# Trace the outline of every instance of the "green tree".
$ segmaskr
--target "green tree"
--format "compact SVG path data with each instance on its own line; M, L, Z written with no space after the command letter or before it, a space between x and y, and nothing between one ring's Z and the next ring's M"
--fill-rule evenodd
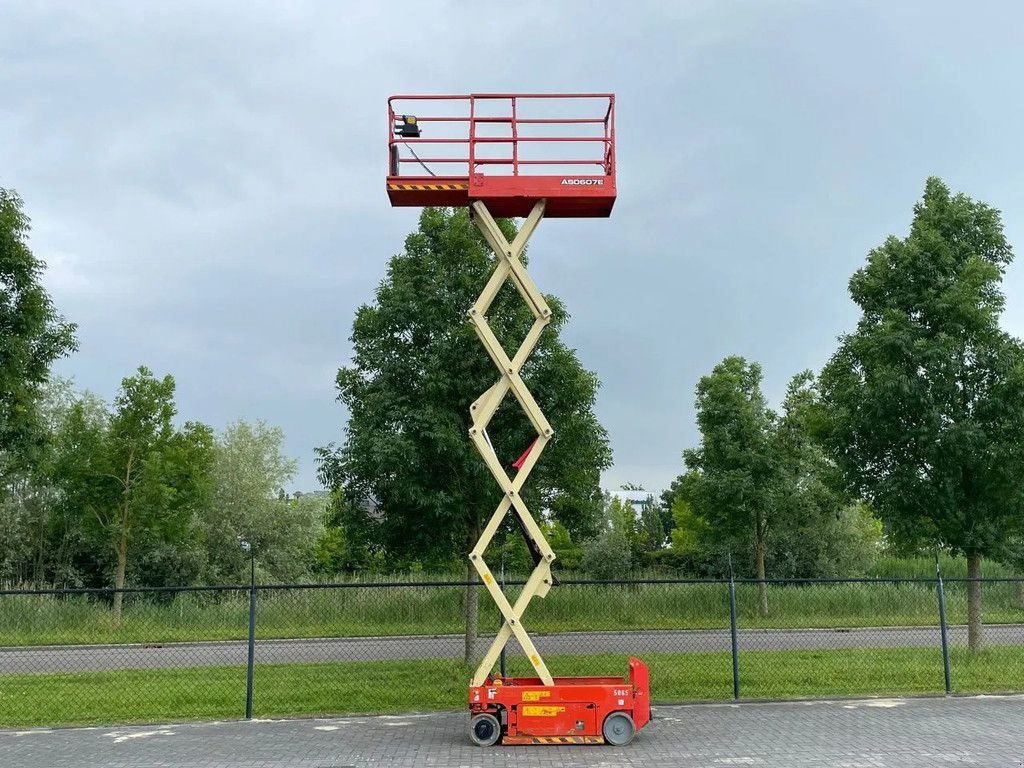
M633 544L638 536L638 521L632 502L615 495L606 494L606 514L607 527L620 532L626 541L630 543L631 553L634 548Z
M254 425L241 420L230 424L216 440L212 470L212 490L209 508L201 524L207 552L205 578L208 583L234 582L248 577L249 557L240 547L240 540L248 541L253 546L257 565L263 577L278 581L298 580L308 575L315 562L317 541L323 531L325 498L305 495L294 499L287 498L284 488L294 477L298 466L296 461L283 453L284 432L258 420Z
M637 548L643 558L648 558L653 553L658 552L666 546L668 538L664 525L659 505L653 496L649 496L641 503L637 523Z
M575 570L580 567L583 555L583 550L573 539L567 528L558 520L543 525L544 534L556 555L562 568L569 570Z
M897 543L937 542L968 559L968 576L980 578L982 558L997 553L1000 543L1020 527L1024 514L1024 374L1024 357L1019 342L1000 329L998 320L1005 304L1000 281L1013 256L997 210L960 194L954 196L938 178L928 179L922 200L915 205L910 234L902 239L892 236L868 255L867 263L850 278L850 294L862 313L855 332L845 336L820 377L827 416L824 432L832 457L842 469L852 491L870 502ZM968 587L969 647L978 650L982 643L980 584L974 581Z
M350 411L344 445L319 450L321 479L328 488L342 489L355 518L345 521L346 533L363 540L397 566L414 560L446 564L466 554L475 544L484 525L501 498L501 492L468 439L469 405L496 381L498 375L465 318L493 268L493 257L464 210L424 209L418 229L406 239L404 252L392 258L373 303L358 309L351 335L354 351L351 364L338 370L338 398ZM556 432L523 491L524 500L536 514L546 510L576 538L594 532L600 516L599 476L611 461L607 437L592 411L599 383L559 338L568 317L560 301L548 296L554 317L521 374ZM488 430L500 460L508 467L536 437L511 395L498 410ZM505 285L490 310L488 321L507 350L514 350L530 328L534 318L510 283ZM467 656L472 654L477 600L475 588L467 591ZM362 500L372 501L376 510L372 519L362 511ZM514 236L512 224L501 222L506 237ZM476 577L467 562L467 577Z
M607 527L597 536L587 541L583 546L582 569L594 579L607 580L623 579L629 574L632 567L632 559L630 543L622 529L614 527Z
M671 538L675 525L675 520L673 512L673 505L676 495L674 488L670 486L670 488L664 490L657 498L654 505L656 511L660 519L661 524L661 528L664 533L666 543L671 543Z
M692 471L689 498L694 513L704 520L717 538L752 543L758 588L760 612L765 616L769 612L765 561L778 484L778 466L770 449L776 416L768 408L760 387L762 376L760 365L732 355L716 365L711 374L702 377L697 387L697 420L702 439L700 447L684 451L684 463Z
M41 438L38 405L52 363L76 349L75 326L64 321L57 313L49 296L40 283L45 264L33 255L28 246L29 220L23 211L23 202L14 191L0 188L0 480L16 463L34 460L30 456Z
M728 577L732 571L743 577L753 577L755 573L753 550L748 532L741 532L737 535L713 529L707 520L695 510L700 503L698 496L703 478L700 472L689 470L672 484L671 510L673 515L673 523L670 534L670 546L660 557L661 562L673 567L683 575L691 577L719 578ZM750 553L749 559L735 557L737 553ZM770 550L766 555L766 561L770 561L771 555Z
M630 560L634 567L653 564L653 555L666 545L666 536L659 511L651 495L637 505L633 500L606 494L606 516L610 527L620 532L627 543L630 551ZM627 484L622 487L625 491L643 491L639 486Z
M345 526L360 518L352 503L340 489L328 497L318 497L318 501L323 505L323 528L315 546L315 562L314 569L319 573L333 576L373 568L373 554L368 550L366 536L353 536Z
M343 528L336 526L326 527L317 540L315 546L315 570L319 573L333 576L351 569L353 565L351 549L348 542Z
M691 554L699 550L710 530L707 521L695 512L691 504L680 491L672 503L672 512L674 520L674 524L671 534L671 541L673 549L681 555Z
M678 564L701 574L722 576L729 553L750 549L757 555L757 514L752 514L752 522L736 515L725 519L717 510L737 503L741 493L754 494L760 507L761 551L775 578L850 576L865 573L880 550L881 529L868 506L856 502L842 489L838 471L814 437L820 413L820 399L813 375L808 370L792 377L779 416L767 410L757 387L742 378L746 363L732 361L734 379L708 387L702 419L709 429L703 447L714 446L715 463L706 463L712 453L704 452L703 463L677 479L670 490L674 520L672 556ZM748 568L741 558L734 563L738 572L747 574ZM755 556L753 573L761 578L766 568L759 567Z
M778 473L774 502L775 523L769 548L773 564L773 574L781 578L856 576L865 574L880 550L881 526L868 506L853 499L844 491L838 470L815 437L820 410L820 396L813 372L803 371L792 378L769 443Z
M69 380L52 377L42 388L37 406L37 415L40 433L30 462L11 467L6 479L6 493L0 493L0 582L38 585L59 584L81 586L83 575L76 563L80 563L85 545L80 521L68 517L55 476L54 465L57 455L54 437L63 427L73 403L78 399L89 413L101 413L104 406L98 399L87 393L77 397Z
M95 414L82 400L73 405L58 438L56 471L68 508L77 511L98 542L112 550L115 560L113 588L125 588L130 549L141 538L172 542L192 535L194 516L207 505L214 436L207 426L189 421L180 430L173 427L175 382L170 375L158 380L147 368L141 366L135 375L124 379L111 411ZM116 592L113 599L114 624L120 624L124 593Z

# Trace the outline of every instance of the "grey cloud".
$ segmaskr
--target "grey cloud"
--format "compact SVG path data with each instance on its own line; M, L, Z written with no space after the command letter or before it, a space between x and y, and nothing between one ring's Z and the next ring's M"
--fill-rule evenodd
M417 220L415 211L389 209L383 190L386 96L398 92L613 90L618 94L620 199L610 221L546 221L533 242L531 267L541 288L564 297L573 317L566 336L603 381L598 410L613 439L617 464L605 479L611 487L629 479L659 490L680 470L680 450L695 442L692 407L695 380L726 354L741 353L764 363L768 393L777 400L794 371L820 366L855 315L844 290L849 275L888 233L903 231L928 173L1004 208L1009 235L1021 241L1021 108L1012 95L1024 58L1014 32L1023 20L1016 4L994 3L970 9L954 3L826 4L805 2L673 3L452 2L393 5L366 3L3 3L0 41L0 184L20 190L35 221L33 245L52 265L47 280L62 311L81 325L82 350L60 369L105 396L140 362L176 374L182 414L221 426L236 418L264 418L286 429L289 450L302 460L301 488L313 485L312 447L340 438L345 413L333 401L333 370L347 359L350 321ZM1007 275L1009 327L1024 331L1020 270Z

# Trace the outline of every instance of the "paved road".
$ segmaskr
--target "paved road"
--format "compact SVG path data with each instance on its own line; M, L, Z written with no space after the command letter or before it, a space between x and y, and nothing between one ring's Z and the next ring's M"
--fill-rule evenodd
M14 768L300 768L440 767L507 768L571 766L669 768L724 768L747 765L762 768L942 768L946 766L970 766L974 768L1020 768L1024 763L1024 697L987 697L966 699L922 699L657 707L655 720L627 747L589 746L475 748L467 742L465 713L309 720L208 723L42 731L0 731L0 764Z
M0 649L0 674L69 672L119 669L172 668L246 664L246 645L245 641L151 645L91 646L50 646ZM462 635L258 641L256 663L273 663L438 658L460 658L463 652ZM599 632L534 635L538 647L544 655L569 654L687 652L729 651L730 637L728 630L682 630L676 631ZM846 649L853 648L939 647L938 628L897 627L842 630L746 630L739 633L740 650ZM992 645L1024 645L1024 625L993 625L986 628L986 642ZM950 640L953 645L966 645L966 627L950 628ZM480 651L486 648L491 638L481 638ZM510 652L519 653L518 644L509 645Z

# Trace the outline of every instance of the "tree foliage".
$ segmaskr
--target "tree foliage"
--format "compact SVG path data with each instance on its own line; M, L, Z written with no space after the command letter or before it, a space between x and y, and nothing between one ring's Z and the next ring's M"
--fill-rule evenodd
M864 574L870 567L881 548L881 526L870 507L845 493L837 467L828 457L816 436L820 399L817 383L809 370L795 375L788 386L781 413L773 430L770 448L776 462L778 477L774 502L776 523L768 547L774 577L783 578L813 576L830 577Z
M684 454L691 469L674 482L671 492L674 526L671 532L674 560L695 574L720 576L728 571L729 556L737 574L779 578L853 575L866 573L880 550L881 527L868 506L858 503L843 490L836 468L815 437L820 409L820 397L814 377L808 370L792 377L779 414L769 410L760 389L760 369L740 358L727 358L698 386L698 419L704 439L699 449ZM766 611L767 589L761 589L761 610Z
M494 383L498 375L466 320L465 314L486 282L494 259L464 210L425 209L417 231L407 238L404 252L393 257L373 303L359 308L352 328L353 361L337 373L338 399L349 409L350 417L343 446L320 451L320 470L325 486L344 490L351 515L346 522L347 533L380 548L395 565L411 560L446 564L463 558L500 499L500 491L468 439L470 403ZM548 296L554 317L521 374L556 432L522 493L526 503L538 513L547 510L575 537L595 530L600 509L599 474L611 461L607 437L592 411L598 383L558 336L568 317L559 300ZM510 395L491 421L489 433L501 461L508 467L536 436ZM507 350L514 351L534 320L512 285L506 285L495 300L487 319ZM372 501L375 513L368 517L359 502ZM507 238L515 235L511 223L501 222Z
M124 379L111 411L94 413L82 401L73 405L58 439L59 456L56 473L68 508L80 514L84 526L97 541L105 544L115 557L113 585L117 590L125 587L131 546L140 539L165 541L185 539L198 509L205 506L209 497L209 472L212 458L213 434L207 426L190 421L177 430L172 422L175 412L173 378L169 375L159 379L142 366L135 375ZM123 594L114 594L114 620L119 622Z
M615 527L608 527L584 545L581 567L592 578L602 580L612 580L628 578L633 565L630 543L623 529Z
M890 237L868 255L867 263L850 278L850 294L862 312L855 331L845 336L821 375L821 390L828 409L824 436L852 491L870 502L896 541L906 543L935 542L967 556L971 573L979 576L981 557L996 554L1003 540L1022 525L1024 502L1024 366L1021 344L998 326L1005 300L999 284L1013 256L997 210L961 194L953 195L939 179L929 178L907 238ZM969 589L972 648L980 645L980 588Z
M113 409L92 393L76 393L69 381L54 379L45 386L38 413L48 436L41 444L31 468L19 469L9 477L10 494L0 501L0 583L96 587L119 583L140 587L235 583L248 579L249 559L240 546L240 536L257 544L257 571L262 580L281 582L305 579L314 569L329 575L355 567L343 530L334 527L331 539L325 533L327 497L317 494L286 494L283 487L290 482L297 464L282 453L283 431L262 423L233 422L217 437L205 426L189 422L177 429L166 417L173 412L173 381L143 372L128 379ZM126 453L134 449L130 473ZM124 577L118 577L122 558Z
M0 494L0 582L15 584L58 584L82 586L82 578L79 561L84 542L79 521L68 518L54 471L57 454L53 436L61 430L76 396L69 380L52 377L41 389L37 407L38 425L42 431L31 461L10 467L5 481L6 493ZM85 407L94 411L103 407L94 397L83 397Z
M325 499L314 496L289 499L283 490L297 472L297 462L283 454L284 432L259 421L254 424L237 420L228 426L216 441L213 458L210 504L200 523L207 554L204 580L209 583L235 583L248 577L249 555L240 548L240 540L244 539L252 545L259 571L264 578L282 582L304 578L310 573L314 560L314 543L319 539L323 526Z
M767 542L774 511L779 482L779 465L770 448L776 417L768 408L761 390L762 368L756 363L748 363L743 357L732 356L726 358L698 382L696 405L698 426L701 433L701 446L684 451L684 462L692 472L689 502L719 540L752 545L757 577L765 579ZM763 613L767 613L767 592L764 584L760 584L760 605Z
M52 363L76 349L75 326L61 319L40 281L45 264L33 255L28 245L29 220L23 211L23 203L15 192L0 188L0 480L4 479L6 465L35 460L26 455L36 449L43 434L39 420L38 404Z
M606 494L605 499L606 526L620 533L628 548L632 568L640 568L652 564L652 555L662 549L667 543L667 538L658 506L651 495L639 503L635 499L623 498L617 495ZM640 487L627 484L623 486L623 490L643 491Z
M581 546L575 542L567 528L560 522L556 520L543 525L543 531L562 568L569 570L576 570L581 566L583 551Z

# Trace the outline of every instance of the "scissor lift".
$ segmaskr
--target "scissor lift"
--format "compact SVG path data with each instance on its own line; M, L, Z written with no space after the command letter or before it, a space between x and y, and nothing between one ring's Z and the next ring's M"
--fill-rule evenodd
M495 271L467 315L500 378L470 406L470 437L500 487L502 498L469 557L505 620L469 684L470 736L476 744L598 743L625 744L650 720L648 670L641 660L629 658L629 677L553 677L521 622L531 599L545 597L553 583L551 566L556 557L519 493L554 432L519 374L551 318L551 310L520 259L541 218L609 217L615 200L614 94L480 94L464 96L394 96L389 99L389 157L388 194L393 206L469 206L473 221L497 256ZM484 552L509 511L516 516L536 564L514 605L510 604L485 561ZM502 401L511 391L538 435L514 466L515 476L510 476L498 459L487 434L487 426ZM515 354L510 358L487 323L487 312L505 281L510 279L536 320ZM537 677L507 677L493 672L504 647L514 637L533 666ZM494 217L526 217L512 243L507 242Z

